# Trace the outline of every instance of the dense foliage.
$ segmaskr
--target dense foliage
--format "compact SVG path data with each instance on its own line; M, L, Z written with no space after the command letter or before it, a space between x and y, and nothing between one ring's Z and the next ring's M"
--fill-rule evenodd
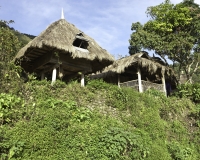
M10 20L12 21L6 22L8 21L0 21L0 28L8 29L6 30L13 34L17 37L20 43L20 47L22 47L28 43L31 39L35 38L35 36L27 34L20 33L20 32L9 26L10 23L14 23L14 21Z
M142 94L128 88L124 88L120 89L116 86L108 84L100 80L95 80L89 81L86 87L82 88L78 82L72 82L68 84L58 81L52 86L50 82L46 81L37 81L33 76L29 76L30 81L18 87L10 93L0 93L0 154L2 160L11 159L110 159L126 159L167 160L173 159L182 160L189 159L194 160L200 158L199 152L200 144L199 133L200 135L199 125L200 111L198 105L193 104L189 99L179 99L175 97L168 98L158 91L150 90Z
M170 0L167 0L159 5L150 7L147 10L147 15L151 18L148 22L143 25L139 22L133 23L131 28L133 32L131 35L130 44L129 50L131 54L137 53L143 49L153 50L158 55L164 59L167 64L166 57L175 62L179 63L179 74L182 69L184 71L189 81L192 81L193 74L197 71L199 64L199 55L200 23L200 18L199 16L200 12L200 8L198 4L194 3L194 0L184 0L180 3L175 5L170 2Z
M198 83L191 84L185 83L187 84L182 84L178 86L177 85L177 90L179 91L175 92L175 95L181 98L189 98L193 101L197 103L199 103L200 101L200 84Z
M7 63L11 60L12 60L12 59L18 50L20 46L20 43L18 39L11 30L7 27L1 27L0 30L0 38L1 36L0 43L0 55L1 53L0 57L1 58L0 60L2 64L4 62Z

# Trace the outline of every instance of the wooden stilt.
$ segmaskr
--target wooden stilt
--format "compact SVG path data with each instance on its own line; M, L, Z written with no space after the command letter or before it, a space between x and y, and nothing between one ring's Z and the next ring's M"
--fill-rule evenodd
M84 87L85 85L84 78L84 74L82 72L81 77L81 86Z
M162 74L162 81L163 87L163 91L167 97L166 87L165 76L166 75Z
M62 79L64 75L63 66L61 64L59 67L59 74L58 75L60 79Z
M118 74L118 86L120 89L120 74Z
M142 94L143 90L141 78L141 72L139 68L138 69L138 73L137 71L138 76L138 80L139 90L139 92L141 92Z
M44 80L45 76L45 74L43 73L41 73L41 80Z
M57 75L56 71L57 72L56 68L54 68L52 74L52 85L56 80L56 73Z

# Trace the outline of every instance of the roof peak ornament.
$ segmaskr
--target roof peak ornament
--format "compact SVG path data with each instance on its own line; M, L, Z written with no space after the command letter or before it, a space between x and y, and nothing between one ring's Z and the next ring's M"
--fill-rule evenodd
M62 7L61 15L61 19L65 19L64 16L64 12Z

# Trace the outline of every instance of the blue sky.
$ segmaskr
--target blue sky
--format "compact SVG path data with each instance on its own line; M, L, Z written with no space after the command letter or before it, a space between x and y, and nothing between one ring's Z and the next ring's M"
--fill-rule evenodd
M63 7L65 18L67 21L73 24L82 31L88 35L96 40L99 45L113 55L116 59L120 56L128 55L129 40L131 32L131 26L133 22L137 22L144 23L149 20L145 12L146 12L147 7L154 6L164 2L164 0L0 0L0 20L14 20L15 24L10 25L20 32L38 36L36 35L40 34L44 30L52 23L60 19L61 15L61 10ZM181 2L183 0L170 0L174 4ZM195 4L196 3L200 4L200 0L195 0Z

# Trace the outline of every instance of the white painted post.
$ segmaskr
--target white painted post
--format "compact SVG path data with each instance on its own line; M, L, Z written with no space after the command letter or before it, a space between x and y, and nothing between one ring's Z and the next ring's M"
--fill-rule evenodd
M44 80L45 76L45 74L43 73L41 73L41 80Z
M162 78L163 90L166 96L167 96L166 87L165 79L165 75L163 74L162 73Z
M137 71L138 77L138 79L139 91L140 92L142 93L143 92L142 85L141 76L141 72L139 68L138 69L138 73Z
M120 89L120 74L118 74L118 86Z
M57 72L56 68L54 68L52 74L52 83L50 84L53 84L56 80L56 72Z
M84 87L85 85L84 78L84 74L82 72L81 77L81 87Z

